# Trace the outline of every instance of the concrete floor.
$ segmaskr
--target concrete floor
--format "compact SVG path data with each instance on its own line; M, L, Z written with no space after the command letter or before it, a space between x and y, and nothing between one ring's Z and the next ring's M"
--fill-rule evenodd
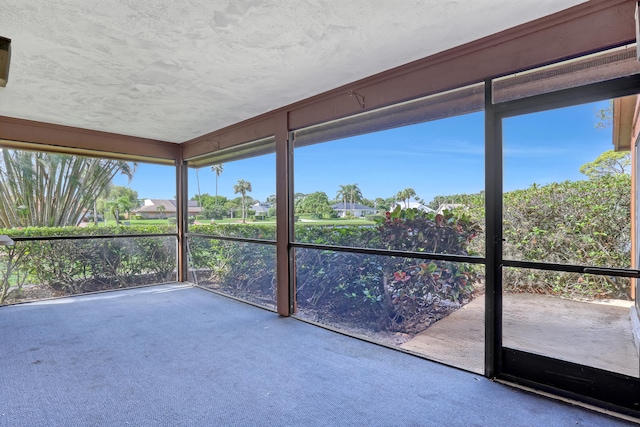
M508 347L637 377L639 376L639 356L633 341L633 333L629 314L632 303L625 301L615 301L600 304L574 301L533 294L506 294L504 298L503 345ZM482 373L484 364L484 298L477 299L429 328L400 347L416 352L438 361L474 372Z

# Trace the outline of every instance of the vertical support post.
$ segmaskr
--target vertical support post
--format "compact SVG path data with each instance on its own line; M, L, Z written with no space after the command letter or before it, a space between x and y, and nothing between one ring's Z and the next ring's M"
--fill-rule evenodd
M188 281L188 255L186 234L188 231L188 170L187 165L182 156L182 150L176 160L176 198L177 218L178 250L177 256L178 262L178 281L183 282Z
M502 216L503 167L502 156L502 134L501 119L497 118L492 98L492 80L488 78L485 82L485 219L486 235L485 249L486 253L485 276L485 377L492 378L501 372L502 338Z
M640 178L638 175L638 160L637 156L638 152L638 142L636 138L631 141L630 153L631 155L631 194L630 205L631 209L630 222L631 248L631 269L639 269L640 266L638 262L638 239L637 235L638 231L636 224L639 213L637 209L637 191L638 193L637 183ZM637 278L630 278L630 296L631 300L636 301L636 292L638 280Z
M286 111L275 115L276 129L275 133L276 147L276 224L277 228L276 239L276 279L277 287L276 294L277 312L283 316L290 316L295 310L295 289L293 269L293 262L290 243L293 236L293 214L291 201L291 190L293 186L292 161L292 150L290 146L288 116Z

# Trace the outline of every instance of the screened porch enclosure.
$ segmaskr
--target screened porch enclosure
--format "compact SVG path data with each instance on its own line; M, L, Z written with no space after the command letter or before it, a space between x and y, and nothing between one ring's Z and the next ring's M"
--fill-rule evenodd
M631 7L619 0L588 3L297 102L178 144L0 116L0 233L13 241L0 247L0 320L14 355L26 355L18 362L4 362L13 388L23 373L43 390L34 401L64 406L85 388L96 392L83 401L90 410L72 406L67 419L101 423L148 419L185 420L181 405L189 402L191 421L266 420L283 423L384 423L397 417L408 424L440 424L457 396L502 401L505 383L635 420L640 416L640 357L638 183L637 141L640 137L640 72ZM487 423L523 423L536 411L549 425L580 422L616 425L621 421L517 392L509 409L458 411L460 425L480 414ZM28 391L24 388L10 399L9 425L43 421L50 413L17 398ZM142 396L146 377L152 385L147 408L115 414L109 408L129 392ZM174 391L190 397L174 405L161 387L164 379ZM433 420L424 418L423 403L439 406ZM234 410L239 401L260 402L255 413L241 405ZM386 403L370 410L361 408L371 401ZM217 406L205 397L213 385ZM60 383L65 396L51 398ZM82 336L81 328L96 330L95 335Z

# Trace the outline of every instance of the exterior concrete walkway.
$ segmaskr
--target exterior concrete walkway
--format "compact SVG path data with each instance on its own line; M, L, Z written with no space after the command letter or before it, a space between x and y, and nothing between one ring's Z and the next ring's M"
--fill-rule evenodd
M504 298L503 345L508 347L637 377L639 376L639 356L634 344L630 313L631 301L613 301L606 303L587 303L533 294L506 294ZM482 374L484 363L484 298L480 297L405 343L401 347L444 363Z

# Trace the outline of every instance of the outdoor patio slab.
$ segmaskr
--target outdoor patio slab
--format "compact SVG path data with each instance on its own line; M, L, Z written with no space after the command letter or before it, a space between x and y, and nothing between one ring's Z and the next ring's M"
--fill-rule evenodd
M601 303L581 302L534 294L505 294L503 300L503 346L531 352L636 377L639 377L639 356L633 341L633 332L630 314L631 301L612 301ZM482 373L484 364L484 316L485 298L480 297L430 327L403 345L402 348L421 354L438 361L474 372Z

